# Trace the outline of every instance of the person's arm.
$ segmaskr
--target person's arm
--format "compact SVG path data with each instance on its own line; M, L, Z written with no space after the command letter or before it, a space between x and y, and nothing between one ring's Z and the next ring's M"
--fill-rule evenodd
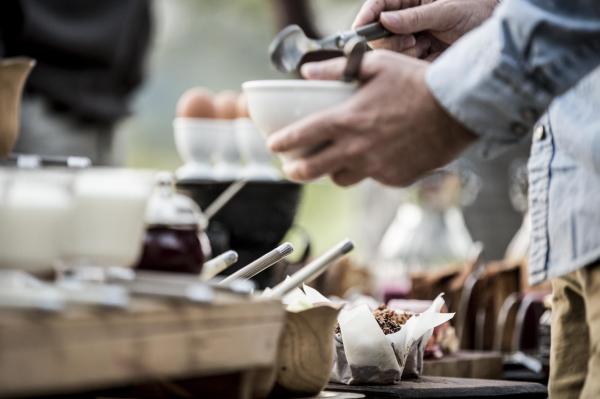
M456 43L431 65L378 49L365 56L361 70L362 85L356 94L343 104L314 114L279 131L268 139L272 151L282 152L328 144L323 150L285 165L285 173L293 179L308 180L327 174L341 185L353 184L368 176L390 185L406 185L427 171L442 165L455 157L478 137L489 146L515 142L526 134L555 97L569 89L600 63L600 3L595 0L552 1L536 0L506 0L489 20ZM308 79L340 79L345 62L339 59L304 66L302 72Z
M428 70L426 80L432 93L440 103L451 115L484 140L486 153L495 145L515 142L527 134L533 125L554 99L573 86L600 63L600 2L593 0L546 1L542 0L505 0L482 26L466 35L443 54Z

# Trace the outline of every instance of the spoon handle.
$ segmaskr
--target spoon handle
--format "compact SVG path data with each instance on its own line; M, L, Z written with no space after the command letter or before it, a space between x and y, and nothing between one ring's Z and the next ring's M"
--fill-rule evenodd
M238 279L248 279L265 270L293 252L294 249L291 243L286 242L234 273L219 282L219 285L226 285Z
M286 294L295 288L306 282L309 282L318 276L333 262L349 252L354 248L352 241L346 239L335 246L291 276L290 278L285 280L273 288L266 296L270 298L281 298Z
M229 250L214 258L204 263L200 277L201 281L207 281L211 279L226 269L230 266L236 263L238 259L238 255L236 251Z
M385 29L382 24L378 22L373 22L375 23L368 24L360 27L355 30L356 34L363 37L368 41L380 39L391 35L392 33Z
M204 210L204 215L208 221L223 208L246 184L247 180L243 179L236 181L229 186Z

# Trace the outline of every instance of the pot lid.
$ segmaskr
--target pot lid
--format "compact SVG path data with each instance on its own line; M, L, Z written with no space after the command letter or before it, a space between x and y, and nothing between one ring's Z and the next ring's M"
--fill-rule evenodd
M174 179L172 174L168 172L162 172L157 175L157 186L149 201L146 211L146 224L151 225L188 226L196 226L203 230L206 228L208 223L199 206L190 198L182 194L176 192L174 186Z

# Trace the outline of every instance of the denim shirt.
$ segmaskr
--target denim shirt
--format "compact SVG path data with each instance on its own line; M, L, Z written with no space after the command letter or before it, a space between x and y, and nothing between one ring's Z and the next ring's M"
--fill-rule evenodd
M480 136L479 145L484 156L523 138L533 129L533 143L529 162L530 202L532 232L529 261L530 282L535 283L573 271L600 259L600 66L600 0L506 0L488 21L462 38L433 63L427 73L427 83L433 94L445 109L473 132Z

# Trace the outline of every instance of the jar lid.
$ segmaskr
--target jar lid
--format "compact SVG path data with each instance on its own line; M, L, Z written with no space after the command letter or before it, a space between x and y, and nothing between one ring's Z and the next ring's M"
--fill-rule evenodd
M207 228L207 222L199 206L190 198L182 194L176 192L174 186L174 179L172 174L168 172L162 172L157 175L157 186L149 201L146 211L146 224L151 225L186 226L196 226L202 229Z

